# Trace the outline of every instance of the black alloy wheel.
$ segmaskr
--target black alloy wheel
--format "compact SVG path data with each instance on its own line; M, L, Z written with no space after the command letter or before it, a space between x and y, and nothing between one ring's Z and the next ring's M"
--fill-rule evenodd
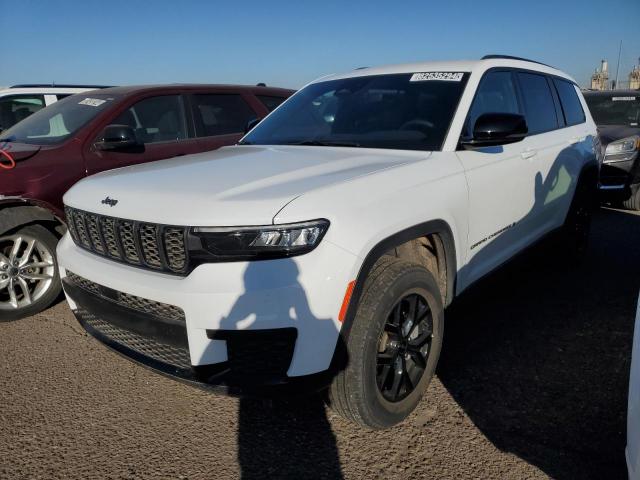
M433 335L433 318L426 299L414 292L404 297L394 306L389 314L378 342L378 352L376 360L376 377L378 388L385 399L391 402L397 402L402 400L414 390L419 383L425 371L430 352Z

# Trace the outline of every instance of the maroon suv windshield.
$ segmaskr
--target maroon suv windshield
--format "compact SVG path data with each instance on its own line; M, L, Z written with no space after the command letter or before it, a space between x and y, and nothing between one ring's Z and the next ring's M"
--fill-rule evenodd
M100 113L113 105L119 97L113 95L95 94L90 92L86 94L80 94L71 96L57 102L52 105L37 112L0 134L0 142L6 141L40 145L55 145L63 142L88 123Z

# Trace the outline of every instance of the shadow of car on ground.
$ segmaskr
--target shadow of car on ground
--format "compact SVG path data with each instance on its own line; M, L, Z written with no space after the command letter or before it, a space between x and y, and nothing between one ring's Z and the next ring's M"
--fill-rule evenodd
M479 283L459 298L447 311L444 346L437 373L442 383L481 431L499 449L513 453L555 478L627 478L624 457L627 392L635 305L640 284L640 217L627 212L603 209L597 213L588 251L584 263L571 268L553 251L554 243L546 242Z

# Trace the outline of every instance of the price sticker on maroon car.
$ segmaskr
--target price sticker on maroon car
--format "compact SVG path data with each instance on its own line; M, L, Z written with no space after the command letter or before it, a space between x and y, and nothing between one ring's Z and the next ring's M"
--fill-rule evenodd
M106 100L91 98L86 98L81 101L77 104L83 105L87 105L95 107L97 107L107 102L106 101Z

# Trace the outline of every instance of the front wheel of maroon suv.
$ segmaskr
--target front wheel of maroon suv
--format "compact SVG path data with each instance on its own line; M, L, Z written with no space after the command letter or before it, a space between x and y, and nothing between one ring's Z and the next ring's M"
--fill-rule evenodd
M0 236L0 321L8 321L15 320L29 316L39 312L46 308L60 295L61 287L55 255L57 239L50 231L40 225L30 225L13 232Z
M443 308L440 293L433 275L425 268L416 264L392 257L383 257L374 267L366 281L356 315L347 341L348 363L346 368L336 376L330 388L329 399L332 408L348 419L372 429L387 428L404 420L416 407L433 376L439 356L443 337Z

